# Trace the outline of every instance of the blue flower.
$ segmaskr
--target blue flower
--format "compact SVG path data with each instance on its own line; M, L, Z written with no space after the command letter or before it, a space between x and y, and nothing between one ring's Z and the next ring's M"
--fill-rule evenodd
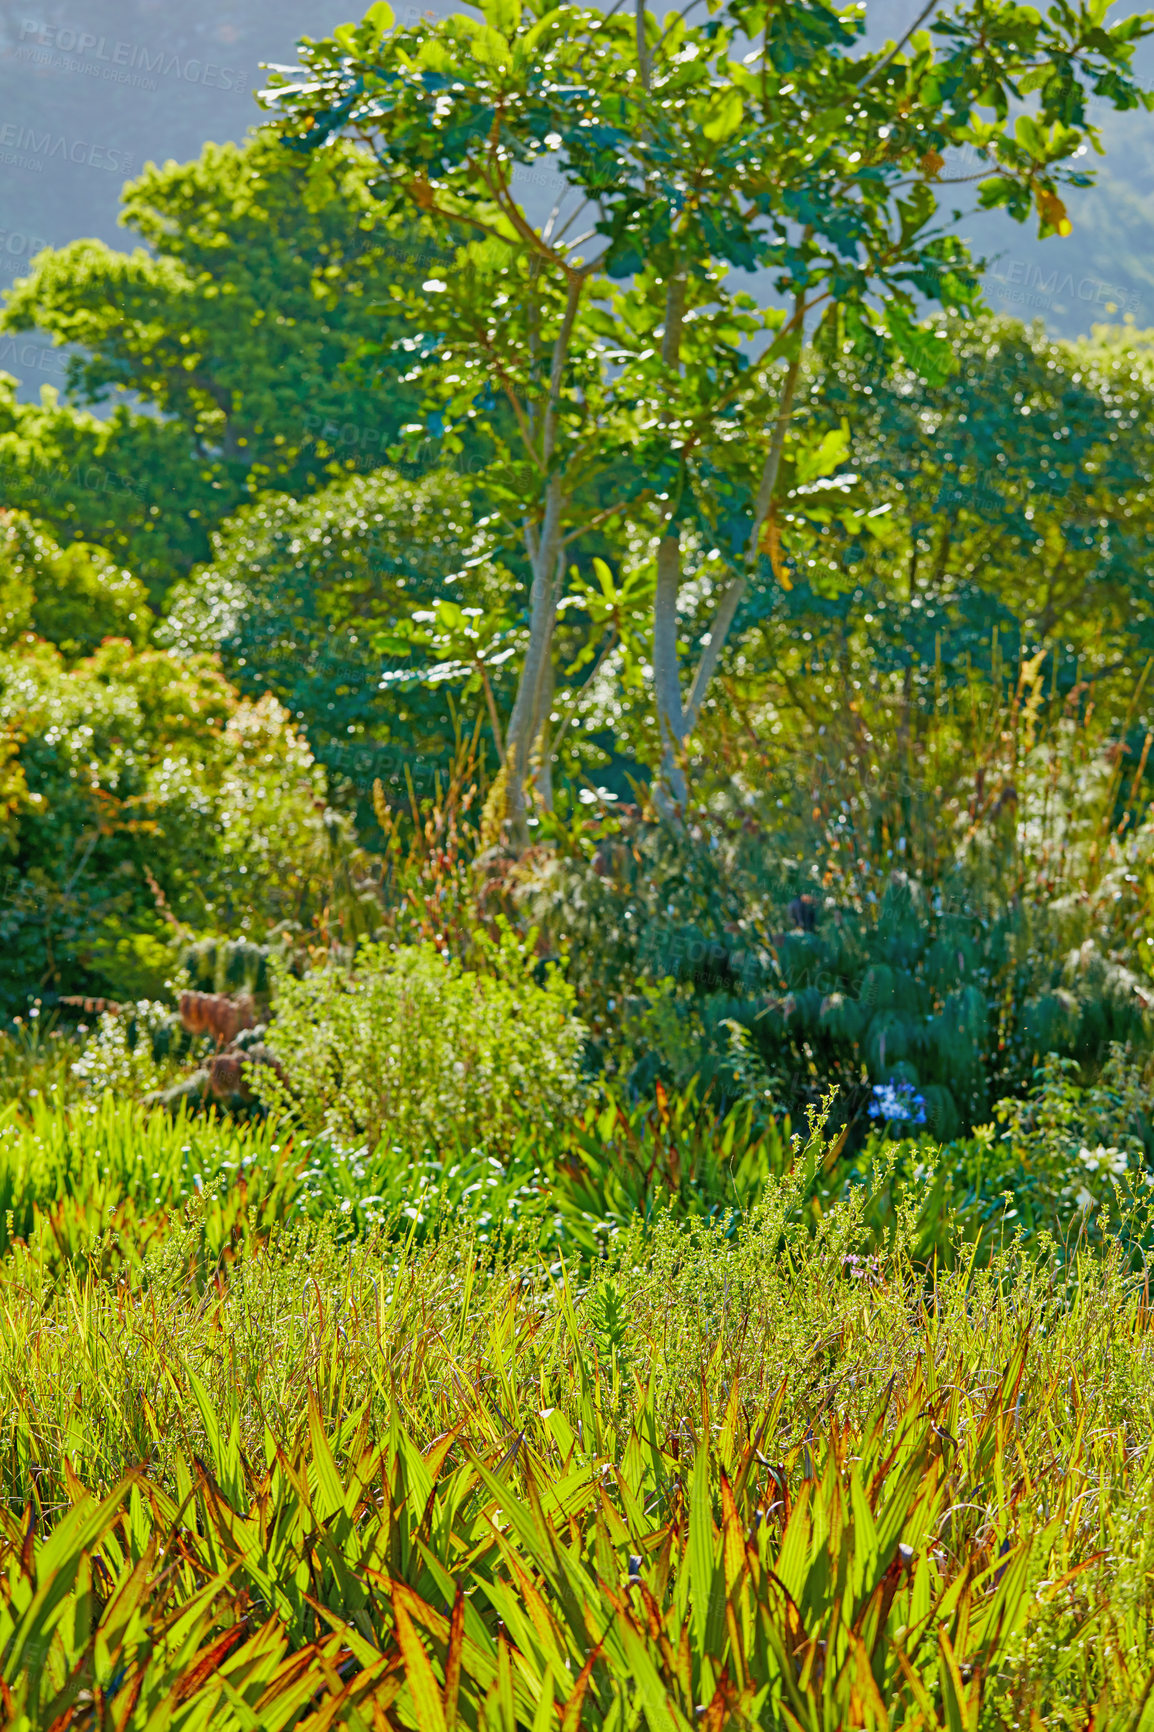
M886 1123L917 1124L921 1125L927 1123L924 1097L908 1082L889 1082L872 1086L873 1099L869 1108L869 1116L882 1120Z

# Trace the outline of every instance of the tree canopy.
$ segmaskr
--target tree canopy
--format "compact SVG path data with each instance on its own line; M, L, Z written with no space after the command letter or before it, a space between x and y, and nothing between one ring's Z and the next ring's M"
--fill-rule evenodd
M317 489L342 472L369 472L383 463L418 402L399 359L352 371L349 364L368 341L399 330L389 297L395 285L426 276L434 256L418 222L384 218L370 190L365 155L348 146L307 159L286 150L266 131L241 146L208 144L195 162L150 167L126 188L122 220L145 243L124 254L91 239L44 251L8 296L1 323L7 330L42 330L68 349L67 404L20 405L10 390L0 399L0 463L7 503L32 509L58 536L100 542L135 570L157 596L180 573L208 557L210 532L230 511L267 488L299 493Z
M555 679L552 640L574 543L606 517L630 517L656 544L652 660L667 793L686 798L682 759L734 619L750 589L777 577L780 491L789 482L796 517L807 481L824 482L843 453L797 420L795 398L807 328L829 354L843 346L894 351L931 381L945 379L952 363L947 333L917 324L925 302L965 315L977 306L977 281L957 231L960 210L940 211L949 151L971 151L981 204L1002 205L1020 222L1035 212L1042 235L1069 229L1059 189L1088 182L1081 158L1098 133L1086 110L1091 95L1123 109L1147 100L1129 70L1135 44L1152 26L1141 17L1107 27L1102 0L1078 14L1057 6L1045 16L994 0L964 0L880 51L863 44L864 13L814 0L784 8L734 0L697 26L680 13L660 25L640 0L633 14L490 0L482 22L454 15L429 29L394 29L391 9L380 0L360 24L303 47L299 73L276 73L266 99L284 116L285 134L309 152L349 134L373 151L388 209L415 209L455 251L454 267L420 286L429 317L420 352L427 391L450 426L478 418L501 396L514 417L502 471L507 521L518 520L533 573L528 643L509 726L511 819L523 838L530 754L545 761ZM684 689L677 627L685 535L704 537L713 607L689 690ZM515 190L515 170L554 160L576 206L534 226ZM624 470L628 480L606 504L600 484ZM749 293L749 272L767 273L771 292ZM816 512L827 519L837 503L827 488Z

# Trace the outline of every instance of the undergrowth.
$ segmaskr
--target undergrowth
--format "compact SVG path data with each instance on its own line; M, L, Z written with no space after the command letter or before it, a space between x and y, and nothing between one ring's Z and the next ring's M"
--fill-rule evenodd
M878 1146L872 1170L834 1192L822 1120L792 1140L732 1119L719 1135L682 1100L634 1124L609 1108L575 1131L553 1169L484 1175L483 1156L399 1177L373 1218L335 1207L316 1177L341 1165L262 1126L142 1116L110 1101L69 1120L43 1107L0 1132L31 1174L0 1272L0 1697L5 1725L39 1728L465 1727L469 1729L975 1727L1143 1725L1154 1680L1149 1651L1154 1454L1145 1184L1111 1178L1113 1219L1060 1243L1012 1222L927 1264L921 1251L936 1172L896 1182L903 1148ZM746 1206L710 1203L710 1185L745 1161ZM597 1145L620 1151L616 1214L593 1156Z

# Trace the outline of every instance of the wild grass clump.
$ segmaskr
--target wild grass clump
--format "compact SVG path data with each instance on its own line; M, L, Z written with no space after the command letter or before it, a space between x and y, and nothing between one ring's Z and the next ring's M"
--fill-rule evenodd
M105 1273L141 1269L149 1244L166 1237L189 1198L205 1193L206 1220L216 1220L217 1252L253 1208L263 1221L282 1220L296 1193L291 1145L264 1127L213 1118L172 1120L106 1093L99 1101L77 1104L66 1112L38 1097L21 1112L14 1103L0 1111L0 1249L11 1253L14 1242L29 1247L45 1275L78 1265Z
M59 1106L75 1098L79 1092L72 1068L81 1053L82 1039L72 1030L62 1026L51 1014L45 1015L40 1004L33 1004L28 1015L15 1018L7 1029L0 1027L0 1108L9 1103L29 1103L41 1099Z

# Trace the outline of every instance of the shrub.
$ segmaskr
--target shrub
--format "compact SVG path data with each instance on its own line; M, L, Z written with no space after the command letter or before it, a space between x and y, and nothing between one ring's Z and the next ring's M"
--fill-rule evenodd
M461 1144L505 1148L520 1127L547 1124L573 1113L581 1100L580 1057L584 1031L572 1012L573 994L557 970L547 970L542 985L535 982L519 944L505 930L498 941L478 940L491 972L470 972L428 943L390 951L378 944L363 945L348 972L330 964L297 980L283 974L278 980L270 1044L282 1063L291 1094L270 1075L261 1075L260 1086L272 1102L292 1103L306 1129L325 1132L343 1142L373 1145L385 1138L413 1152Z
M284 919L305 921L325 903L332 821L324 809L318 770L275 700L245 703L205 658L182 658L115 639L70 666L55 648L41 641L0 651L0 1013L22 1012L31 997L75 994L121 1000L158 997L175 963L174 943L183 935L223 930L258 939Z
M163 1003L141 999L137 1004L99 1012L95 1028L71 1068L82 1094L99 1100L105 1094L133 1101L171 1081L175 1068L165 1053L157 1051L159 1033L170 1019Z
M1043 740L1022 712L1042 696L1032 684L967 720L946 716L920 770L928 785L914 786L900 763L875 764L872 784L853 760L814 766L812 787L798 786L806 768L794 761L777 768L722 752L687 823L667 826L635 816L605 820L574 848L524 864L519 892L533 920L570 952L579 1005L609 1066L632 1063L632 1087L649 1093L656 1077L680 1089L695 1075L723 1098L745 1093L734 1046L758 1062L773 1103L795 1115L834 1082L855 1139L865 1133L878 1086L907 1086L921 1094L930 1131L945 1142L986 1121L995 1100L1028 1087L1037 1065L1049 1051L1073 1059L1091 1076L1115 1042L1149 1051L1154 987L1148 979L1154 822L1142 808L1122 743L1059 705ZM961 749L981 723L999 743L976 769Z
M55 1012L44 1013L39 1002L29 1008L28 1017L15 1017L10 1033L0 1032L0 1106L9 1101L29 1102L41 1098L61 1104L78 1093L72 1067L81 1048L82 1036L88 1029L83 1025L78 1029L62 1026Z
M407 774L420 795L432 792L438 773L445 778L455 750L454 717L446 686L401 683L382 688L376 636L439 595L447 582L457 603L486 605L501 579L487 559L460 476L436 471L414 480L385 470L336 482L314 495L297 498L268 495L238 512L214 537L214 561L179 586L159 637L183 649L218 651L228 676L252 699L271 691L298 722L319 762L326 766L333 795L355 805L360 826L373 832L373 780L404 794Z
M938 1239L959 1229L971 1240L997 1220L1030 1236L1050 1235L1065 1256L1071 1244L1089 1238L1102 1241L1118 1234L1125 1211L1120 1199L1154 1181L1150 1160L1154 1139L1149 1113L1149 1065L1136 1062L1127 1050L1115 1043L1097 1076L1085 1082L1073 1061L1051 1054L1044 1060L1026 1097L999 1100L990 1125L979 1127L972 1138L949 1146L942 1154L943 1196L948 1192L951 1223L938 1222Z

